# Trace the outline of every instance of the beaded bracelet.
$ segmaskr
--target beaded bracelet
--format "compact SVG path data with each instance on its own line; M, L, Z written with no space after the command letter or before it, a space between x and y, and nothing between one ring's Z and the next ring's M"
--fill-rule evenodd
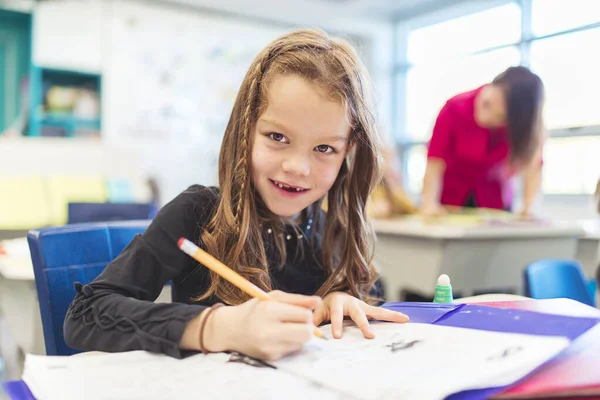
M207 322L210 316L214 311L220 307L224 306L224 304L222 303L217 303L213 305L206 311L206 314L202 320L201 322L199 334L199 339L200 347L201 351L205 354L208 354L209 352L205 347L203 338L206 325Z

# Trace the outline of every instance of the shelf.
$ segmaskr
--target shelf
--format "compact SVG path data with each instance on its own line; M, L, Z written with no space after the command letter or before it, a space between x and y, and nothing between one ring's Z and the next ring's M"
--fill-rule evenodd
M29 136L66 137L86 136L101 131L101 117L88 119L75 117L72 112L81 101L87 101L84 106L88 112L91 106L97 111L101 102L101 75L79 71L73 71L42 67L32 65L31 74L30 99L30 109L35 111L30 114L30 123Z
M101 123L99 118L91 119L81 119L73 116L69 114L42 114L39 118L41 126L42 125L63 126L67 127L78 128L86 128L91 129L100 130Z

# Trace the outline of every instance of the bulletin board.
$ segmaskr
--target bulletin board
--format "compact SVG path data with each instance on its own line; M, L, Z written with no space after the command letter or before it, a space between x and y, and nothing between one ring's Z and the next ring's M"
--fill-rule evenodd
M192 9L144 5L139 3L114 1L110 10L108 33L110 38L105 52L103 117L105 122L104 135L112 144L138 149L146 172L156 178L163 190L163 197L168 200L191 184L213 185L217 183L216 163L222 138L237 92L245 74L253 59L266 44L285 32L284 28L202 13Z

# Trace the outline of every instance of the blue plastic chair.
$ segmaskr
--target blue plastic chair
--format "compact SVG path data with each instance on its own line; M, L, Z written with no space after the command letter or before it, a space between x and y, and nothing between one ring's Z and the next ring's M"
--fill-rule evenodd
M149 224L149 220L141 221L124 221L109 223L76 224L59 227L50 227L30 231L27 236L33 264L42 322L43 331L47 355L70 355L79 352L67 346L63 337L63 325L66 312L76 294L73 282L89 283L95 279L111 260L115 259L135 236L144 232Z
M152 204L148 203L83 203L73 202L68 204L68 224L95 222L106 222L132 220L137 220L150 219L154 216L156 207Z
M594 305L596 304L596 298L598 294L598 283L595 279L592 279L588 280L587 285L588 292L591 298Z
M573 260L564 260L548 259L534 262L527 266L524 275L526 296L536 299L563 298L567 298L575 300L591 306L595 306L588 290L586 280L581 268L578 262Z

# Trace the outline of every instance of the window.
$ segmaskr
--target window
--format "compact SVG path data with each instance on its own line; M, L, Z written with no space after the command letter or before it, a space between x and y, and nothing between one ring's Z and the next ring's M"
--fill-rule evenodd
M600 42L600 28L596 28L535 41L531 44L531 68L542 77L546 89L545 114L546 126L550 129L596 125L600 125L600 104L597 97L600 92L600 53L597 49Z
M408 38L408 62L415 64L453 56L464 55L491 48L519 42L521 37L520 8L515 2L503 6L476 13L412 31Z
M474 89L483 84L489 82L498 74L510 66L519 64L520 56L517 47L509 47L488 52L467 56L450 62L430 64L411 68L407 75L406 113L407 117L406 125L407 135L411 141L426 141L430 138L434 122L440 109L450 97L464 91Z
M534 35L541 36L555 33L591 24L598 23L600 18L600 1L596 0L533 0L532 7L532 28Z
M408 148L404 155L404 157L406 164L406 179L404 180L406 183L406 189L411 193L420 193L422 189L423 179L425 173L427 158L427 147L424 145L415 145Z
M543 187L546 194L579 194L583 193L592 194L600 177L600 136L591 136L587 137L566 137L549 139L545 146L544 155Z

